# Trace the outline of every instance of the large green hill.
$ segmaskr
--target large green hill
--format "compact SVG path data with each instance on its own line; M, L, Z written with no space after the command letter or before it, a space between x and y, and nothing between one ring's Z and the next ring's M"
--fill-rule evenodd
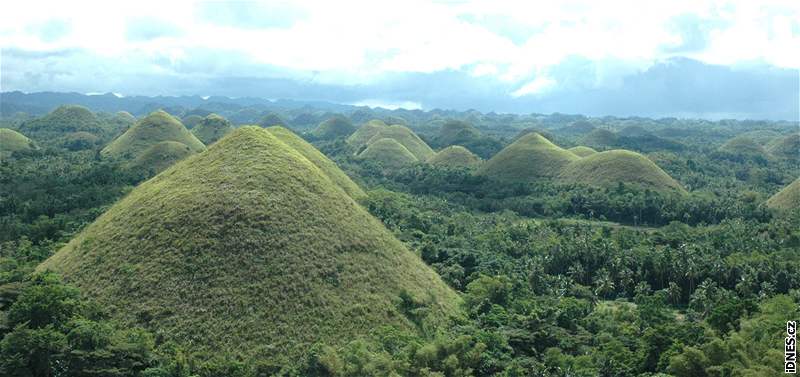
M366 193L355 183L331 160L313 146L286 128L278 126L266 128L270 133L281 141L294 149L318 167L332 181L341 187L347 193L355 199L360 199L366 197Z
M746 136L736 136L720 146L719 151L732 155L750 157L766 157L768 152L757 142L751 138Z
M455 145L443 149L434 155L428 162L433 165L445 167L468 168L476 167L481 161L481 159L466 148Z
M448 146L458 144L464 144L479 139L481 136L480 131L469 123L464 121L456 120L450 120L443 123L440 128L436 141L440 146Z
M34 149L35 145L30 139L18 132L7 128L0 128L0 152L4 152L9 153L18 151L22 151Z
M212 113L204 118L199 122L196 125L191 131L198 139L206 145L210 145L223 137L234 129L231 123L223 117Z
M618 136L613 132L609 130L603 129L594 129L579 140L581 145L589 146L595 148L606 148L611 147L616 145L618 140Z
M20 132L36 140L50 140L62 138L67 134L75 132L87 132L102 138L107 137L112 137L113 130L108 126L102 124L95 114L88 109L82 106L72 105L62 105L42 117L32 120L24 122L20 125Z
M400 125L394 125L384 128L380 128L376 134L369 139L367 146L378 140L385 138L393 139L402 145L420 161L426 161L432 157L435 153L431 147L429 146L412 131L408 127Z
M367 122L360 127L352 134L346 140L348 144L359 150L363 149L371 138L377 134L380 130L388 127L382 120L372 120Z
M766 203L768 207L780 211L796 211L800 210L800 178L799 178L768 199Z
M777 138L769 143L767 147L767 150L772 156L785 159L800 160L800 133L795 133Z
M654 163L646 157L640 154L625 150L612 150L593 154L575 161L566 166L559 177L564 182L611 188L615 187L622 183L626 185L661 192L675 192L684 193L682 186Z
M199 152L205 150L203 143L184 127L181 122L162 110L158 110L142 119L120 136L113 141L102 150L101 154L106 157L128 159L134 159L147 149L152 146L163 141L174 141L187 145L193 152Z
M357 156L361 159L372 161L386 168L395 169L418 162L418 159L404 146L394 139L388 138L383 138L376 141L371 142L367 148Z
M567 164L580 158L574 154L559 147L537 133L529 133L505 148L482 165L477 174L487 176L497 180L515 182L528 182L543 178L555 178Z
M270 112L261 117L258 123L262 127L268 127L277 126L288 127L288 124L282 116L274 112Z
M146 176L152 176L164 170L176 162L181 160L194 153L196 153L183 143L172 141L162 141L151 146L145 150L133 160L126 165L129 169L139 172Z
M345 137L351 135L356 129L355 127L349 119L341 115L335 115L322 122L314 129L313 134L316 137L322 139L334 139L338 137Z
M416 332L418 316L427 315L426 324L443 323L459 306L459 297L423 262L303 155L260 127L243 127L229 134L206 151L187 158L136 188L39 267L37 271L54 270L106 308L112 317L123 324L144 326L168 342L208 355L229 354L296 365L314 343L341 345L387 324Z
M592 148L584 146L577 146L567 149L571 152L579 156L580 157L585 157L598 152Z

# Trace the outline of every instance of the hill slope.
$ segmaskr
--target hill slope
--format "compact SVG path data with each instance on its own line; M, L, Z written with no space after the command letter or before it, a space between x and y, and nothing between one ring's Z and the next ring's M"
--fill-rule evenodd
M795 160L800 159L800 133L795 133L781 137L774 140L767 146L767 150L771 155L779 158Z
M187 145L192 151L197 152L205 150L205 146L175 118L159 109L142 119L120 136L113 141L102 150L101 154L106 157L132 159L137 157L148 148L162 141L175 141Z
M559 147L537 133L530 133L519 139L502 150L481 166L477 174L487 176L497 180L515 182L525 182L532 181L542 178L549 178L556 177L567 164L580 158L574 154Z
M0 152L13 152L34 149L34 143L29 138L18 132L7 128L0 128Z
M159 173L175 163L194 153L189 147L182 143L174 141L164 141L155 144L148 148L128 164L126 168L140 172L146 176L152 176Z
M375 162L386 168L395 169L417 162L418 160L407 148L394 139L388 138L383 138L369 144L369 146L357 156L361 159L369 160Z
M319 124L312 133L316 137L322 139L334 139L338 137L348 136L357 130L356 129L348 118L340 115L336 115L329 118Z
M616 145L618 137L614 132L604 129L595 129L580 139L579 144L589 146L595 148L599 148L610 147Z
M467 122L456 120L450 120L443 123L439 130L439 132L436 141L440 146L447 146L467 143L479 139L481 135L479 130Z
M365 147L369 140L374 136L382 129L388 127L382 120L371 120L360 127L352 134L346 140L348 144L358 149Z
M394 125L384 128L380 128L376 134L369 139L367 146L378 140L385 138L393 139L402 145L420 161L426 161L432 157L435 153L431 147L429 146L412 131L408 127L400 125Z
M745 136L738 136L729 140L720 147L719 151L739 156L764 157L767 155L766 150L754 140Z
M481 159L466 148L457 145L445 148L434 155L428 162L436 166L451 167L464 167L468 168L477 166L481 161Z
M575 154L580 157L585 157L598 152L592 148L584 146L577 146L575 147L570 148L567 150Z
M320 169L329 179L335 183L354 199L360 199L366 197L366 193L354 182L331 160L313 146L289 130L283 127L276 126L267 128L267 131L284 143L291 147L302 155Z
M62 137L68 133L79 132L87 132L102 138L108 136L109 138L112 131L109 127L105 127L94 114L88 109L82 106L72 105L62 105L40 118L24 122L20 126L20 132L33 138L37 141L41 139L54 139Z
M206 145L210 145L223 137L234 129L231 123L226 119L216 114L210 114L197 123L191 131L200 141Z
M596 153L576 161L566 166L560 175L560 179L565 182L610 188L616 187L620 182L629 185L660 192L685 192L681 185L645 156L637 153L625 150L613 150Z
M55 270L111 311L112 316L123 323L142 325L162 335L167 340L209 354L223 352L294 364L316 341L338 346L386 324L412 330L416 328L403 309L402 302L424 303L433 323L441 323L458 305L458 297L439 277L380 223L326 177L312 162L265 130L257 127L243 127L229 134L205 152L191 156L134 189L41 266L37 270Z
M769 208L781 211L795 211L800 210L800 178L799 178L768 199L766 203Z

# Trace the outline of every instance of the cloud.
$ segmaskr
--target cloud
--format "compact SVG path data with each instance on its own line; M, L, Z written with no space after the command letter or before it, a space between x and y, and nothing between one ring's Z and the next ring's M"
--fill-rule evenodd
M250 29L287 28L291 26L308 15L305 9L292 4L291 2L275 1L269 2L233 1L231 2L204 2L197 5L195 10L201 20L225 26Z
M153 18L146 18L142 17L129 20L126 23L126 36L128 40L135 41L147 41L163 37L179 36L181 33L180 29L173 24L167 21Z
M550 78L544 76L540 76L529 82L510 94L514 97L518 97L530 95L540 95L550 90L557 85L556 81Z

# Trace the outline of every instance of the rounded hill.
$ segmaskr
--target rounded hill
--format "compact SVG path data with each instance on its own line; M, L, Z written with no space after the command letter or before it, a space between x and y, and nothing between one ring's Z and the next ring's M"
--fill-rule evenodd
M719 151L732 155L741 156L763 157L767 155L766 150L761 145L751 138L746 136L738 136L729 140L720 147Z
M35 148L35 145L29 138L18 132L7 128L0 128L0 152L13 152L31 150Z
M358 155L358 158L375 162L384 167L394 169L409 165L419 161L407 148L394 139L388 138L383 138L369 144L367 148Z
M200 141L206 145L210 145L223 137L234 129L231 123L223 117L212 113L201 120L191 131Z
M203 143L184 127L181 122L162 110L158 110L146 116L104 148L101 153L104 157L128 159L134 159L150 147L163 141L174 141L187 145L193 152L199 152L205 150Z
M800 178L799 178L768 199L766 203L768 207L783 212L796 211L800 210Z
M770 143L767 147L767 151L773 156L780 158L787 159L796 160L800 159L800 132L777 138Z
M334 139L340 137L345 137L350 135L357 130L349 119L341 115L335 115L322 122L313 130L312 134L316 137L322 139Z
M360 127L346 139L347 143L355 148L360 149L364 147L372 137L376 135L380 130L389 127L383 121L374 119L367 122Z
M298 152L320 169L327 177L345 191L349 195L355 199L360 199L366 197L366 193L354 182L331 160L316 148L288 129L283 127L275 126L265 129L272 134L272 135Z
M288 127L288 123L284 119L283 117L278 114L274 112L270 112L261 117L258 123L261 127L266 127L277 126Z
M443 123L440 128L436 141L440 146L449 146L451 145L468 143L481 137L480 131L469 123L464 121L456 120L450 120Z
M621 183L627 185L659 192L675 192L684 193L682 186L648 158L640 154L625 150L612 150L593 154L575 161L566 166L560 176L563 182L610 188L616 187Z
M618 136L613 132L609 130L603 129L594 129L582 138L581 138L579 143L582 145L589 146L595 148L605 148L610 147L616 145L618 140Z
M175 163L196 152L184 144L176 141L162 141L151 146L133 160L127 164L127 168L141 173L146 176L152 176L159 173Z
M528 182L543 178L555 178L565 166L580 158L574 154L559 147L537 133L530 133L519 139L502 150L481 166L477 173L500 181L521 182Z
M54 139L62 137L68 133L79 132L88 132L100 137L110 136L111 131L108 127L104 127L95 114L85 107L76 105L64 105L59 107L42 117L29 121L23 122L20 126L20 132L37 140L42 139Z
M480 158L464 147L455 145L456 146L450 146L441 150L428 161L432 165L445 167L464 168L470 168L475 167L482 162Z
M412 131L408 127L400 125L394 125L383 128L380 128L376 134L369 139L367 146L378 140L385 138L393 139L402 145L420 161L426 161L432 157L435 153L429 146Z
M39 267L37 271L54 270L110 311L110 316L124 325L144 327L163 336L164 340L210 355L220 352L295 365L313 344L341 345L387 325L416 332L416 315L405 309L409 304L423 309L431 326L443 322L459 305L459 298L421 259L407 248L308 159L264 129L257 127L243 127L229 134L205 152L188 157L133 190Z
M597 153L597 151L592 148L584 146L578 146L570 148L567 150L575 154L580 157L584 157Z

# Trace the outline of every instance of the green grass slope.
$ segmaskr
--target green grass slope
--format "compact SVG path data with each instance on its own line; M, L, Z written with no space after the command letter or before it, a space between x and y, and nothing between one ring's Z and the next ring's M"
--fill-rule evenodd
M590 132L580 139L579 144L596 148L605 148L615 146L618 140L618 136L614 132L604 129L595 129Z
M293 364L316 342L340 345L388 324L413 331L416 327L406 309L412 302L426 307L431 323L441 322L459 306L459 298L426 264L304 156L262 128L249 126L235 130L204 152L188 157L133 190L39 267L37 271L54 270L110 310L111 317L125 324L143 326L180 345L207 354L228 353Z
M133 160L127 164L127 168L140 172L144 175L148 176L152 176L164 170L179 161L195 153L195 152L186 145L182 143L174 141L163 141L151 146Z
M719 151L733 155L742 156L764 157L767 156L766 150L756 141L746 136L736 136L720 146Z
M357 129L354 133L349 136L346 140L348 144L358 149L365 147L369 140L374 136L382 129L388 127L382 120L370 120Z
M87 132L102 137L109 136L112 132L109 127L105 127L94 114L88 109L82 106L72 105L63 105L42 117L32 120L24 122L20 125L20 132L36 140L61 138L67 134L75 132Z
M7 128L0 128L0 152L12 153L11 152L30 150L35 148L34 143L29 138L18 132Z
M332 161L320 151L287 128L277 126L267 128L267 131L284 143L291 147L302 155L320 169L329 179L335 183L353 198L357 200L366 197L366 193L354 182Z
M104 157L128 159L134 159L150 147L163 141L175 141L187 145L192 151L197 152L205 150L203 143L184 127L181 122L162 110L158 110L146 116L104 148L101 153Z
M288 123L284 119L283 117L276 113L271 112L261 117L258 123L261 127L268 127L277 126L288 127Z
M565 166L580 158L574 154L559 147L537 133L530 133L519 139L502 150L481 166L477 173L500 181L517 182L528 182L543 178L552 178L557 176Z
M768 199L766 203L768 207L782 212L796 211L800 210L800 178L799 178Z
M455 146L450 146L441 150L432 157L428 162L433 165L437 166L463 168L470 168L475 167L480 164L481 159L466 148L457 145Z
M395 140L401 144L420 161L426 161L432 157L435 153L431 147L429 146L412 131L408 127L400 125L393 125L388 127L379 129L377 134L373 135L367 143L369 145L378 140L385 138L390 138Z
M436 141L440 146L447 146L467 143L475 140L481 137L480 131L469 123L464 121L456 120L450 120L443 123L440 128Z
M567 149L571 152L580 157L584 157L597 153L597 151L592 148L584 146L578 146Z
M767 150L772 156L785 159L797 160L800 159L800 133L795 133L778 138L777 138L768 144Z
M192 129L202 122L204 118L198 115L190 115L183 118L182 122L186 128L191 130Z
M206 145L210 145L223 137L234 129L231 123L226 119L216 114L210 114L201 120L191 131L200 141Z
M409 165L419 161L407 148L394 139L388 138L384 138L373 142L363 151L358 156L358 158L375 162L386 168L394 169Z
M316 137L322 139L334 139L340 137L345 137L351 135L357 130L349 119L341 115L336 115L329 118L322 122L313 130L312 134Z
M664 193L669 192L686 193L681 185L645 156L631 151L623 150L612 150L593 154L575 161L565 167L559 177L563 182L610 188L616 187L620 182L626 185Z

